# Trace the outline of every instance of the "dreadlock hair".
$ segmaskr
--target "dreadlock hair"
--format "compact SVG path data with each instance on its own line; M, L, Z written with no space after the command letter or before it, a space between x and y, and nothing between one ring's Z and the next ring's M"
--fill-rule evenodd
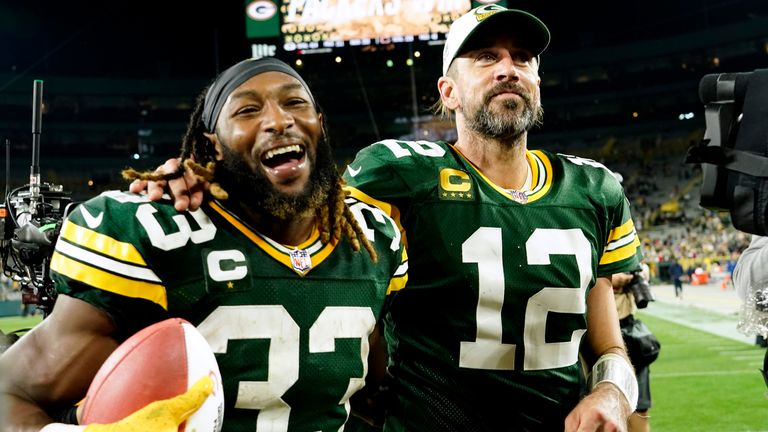
M205 137L204 133L208 131L202 119L207 88L198 96L185 133L182 140L180 159L182 163L175 172L167 174L151 171L141 172L129 167L122 171L122 176L127 180L166 181L181 177L186 169L191 170L200 182L210 182L209 191L214 198L221 200L228 200L228 193L215 181L216 151L212 142ZM321 242L325 244L340 240L343 235L347 237L354 251L359 251L362 245L366 250L374 263L378 261L377 253L371 244L349 208L345 202L348 192L343 189L345 183L339 171L334 167L335 181L328 192L326 205L316 209L316 214ZM321 140L328 140L325 118L323 116L321 125L322 131ZM322 113L321 108L316 104L317 113Z

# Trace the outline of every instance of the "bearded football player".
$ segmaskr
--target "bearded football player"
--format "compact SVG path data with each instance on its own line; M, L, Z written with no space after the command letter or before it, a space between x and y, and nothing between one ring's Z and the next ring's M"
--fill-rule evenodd
M178 212L169 201L152 202L144 195L112 191L81 204L66 220L56 245L51 267L60 296L51 316L2 355L2 366L9 369L10 424L18 430L96 430L89 426L64 425L75 418L72 408L83 396L102 362L122 341L144 327L170 317L182 317L195 325L213 349L224 381L224 431L267 430L279 431L340 430L350 415L349 398L365 384L370 343L387 298L405 286L407 263L396 223L376 206L346 195L331 155L322 114L305 81L284 62L272 58L239 62L219 75L199 98L183 140L181 156L185 166L214 185L199 210ZM108 430L153 430L139 420L129 429ZM153 178L149 174L128 170L128 177ZM180 171L165 178L176 178L184 174Z

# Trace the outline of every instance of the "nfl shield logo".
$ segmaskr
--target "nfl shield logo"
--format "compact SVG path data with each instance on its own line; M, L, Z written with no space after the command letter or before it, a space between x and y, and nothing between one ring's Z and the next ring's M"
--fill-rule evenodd
M519 203L524 204L528 202L528 197L525 192L514 190L508 190L508 192L511 196L513 200Z
M306 250L293 249L295 250L290 251L290 257L293 268L297 271L302 273L308 271L312 266L311 257Z

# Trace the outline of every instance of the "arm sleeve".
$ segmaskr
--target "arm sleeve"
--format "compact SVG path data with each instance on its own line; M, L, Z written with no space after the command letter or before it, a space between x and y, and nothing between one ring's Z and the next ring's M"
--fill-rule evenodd
M628 200L622 195L622 200L614 207L609 215L609 231L608 238L599 262L598 275L608 277L614 273L629 272L639 269L639 264L642 257L639 239L632 220Z
M135 205L111 200L102 195L79 205L63 224L51 261L51 276L59 292L87 302L101 309L111 317L118 329L115 337L121 341L134 332L167 316L167 296L165 286L150 265L150 261L141 244L138 224L134 222Z
M345 170L343 177L347 184L375 199L394 206L401 210L408 208L414 194L411 184L406 180L414 169L413 158L407 157L398 159L385 142L378 142L361 150Z

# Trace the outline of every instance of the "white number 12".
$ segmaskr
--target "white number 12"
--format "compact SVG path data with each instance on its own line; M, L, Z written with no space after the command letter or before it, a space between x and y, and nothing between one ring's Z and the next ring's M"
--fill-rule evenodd
M536 229L526 242L527 265L550 265L550 255L575 255L579 274L579 287L545 287L529 298L526 307L524 326L524 355L523 370L535 370L556 368L571 365L577 361L580 341L585 329L574 330L568 342L546 342L545 337L548 312L583 314L586 310L585 294L592 277L590 244L580 229ZM477 332L475 341L461 341L459 367L478 369L515 370L516 345L502 343L502 308L504 304L505 282L503 262L502 232L500 228L480 227L462 245L463 262L478 264L478 303L476 312Z

